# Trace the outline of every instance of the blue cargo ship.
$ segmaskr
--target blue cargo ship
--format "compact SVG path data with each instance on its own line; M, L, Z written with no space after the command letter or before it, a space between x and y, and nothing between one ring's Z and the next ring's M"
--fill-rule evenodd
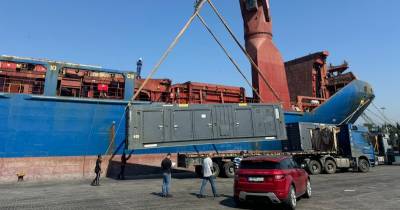
M125 149L126 129L125 110L134 92L134 86L135 72L111 70L98 67L43 60L28 59L5 56L0 56L1 73L7 72L6 77L0 79L1 90L0 95L0 181L16 180L15 173L24 173L28 179L50 179L54 177L76 178L91 175L96 154L103 154L111 147L110 153L119 154ZM322 105L311 112L304 113L296 112L284 112L285 122L290 123L299 121L335 124L346 123L353 123L372 100L374 96L370 85L360 80L355 80L339 91ZM133 161L137 163L153 165L165 152L179 153L192 152L244 150L257 150L276 151L282 149L280 139L255 142L244 142L221 144L210 144L191 146L141 149L130 151L136 156ZM28 75L30 79L26 81L21 80L18 87L11 85L8 75L12 75L14 79L21 75ZM81 74L89 75L90 80L80 82L88 85L80 88L76 86L77 79L73 76ZM134 100L131 105L147 103ZM70 75L67 81L62 79L64 75ZM113 94L105 97L105 92ZM13 94L13 89L19 91ZM8 66L15 63L17 66Z

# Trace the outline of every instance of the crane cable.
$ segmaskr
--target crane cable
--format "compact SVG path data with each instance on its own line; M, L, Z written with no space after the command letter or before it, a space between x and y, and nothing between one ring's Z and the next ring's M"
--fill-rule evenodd
M169 54L176 45L182 36L186 31L191 24L198 13L203 6L205 2L205 0L199 0L195 6L195 11L175 38L164 53L156 65L155 65L150 73L134 95L131 100L132 102L138 96L146 84L156 72L159 68L161 64L165 61Z
M246 77L243 72L240 68L236 61L234 60L227 50L216 36L207 24L203 18L200 14L197 14L197 16L203 25L213 38L216 42L221 48L224 52L225 54L235 67L238 72L239 72L246 82L252 89L256 95L257 95L261 102L263 102L264 101L256 88L254 88L254 87Z
M196 3L194 12L188 20L184 26L176 36L173 41L169 46L160 59L156 65L155 65L150 73L131 99L125 107L124 112L118 124L115 134L111 140L109 145L105 153L106 154L108 153L111 148L111 145L115 142L115 138L118 133L123 118L126 114L127 110L127 108L131 106L131 104L140 93L141 91L147 83L156 72L159 68L161 64L165 61L169 54L176 45L180 39L187 30L203 6L206 1L207 0L201 0Z
M234 40L235 42L246 56L252 65L256 70L261 77L264 82L268 87L279 102L282 102L281 98L279 96L272 86L271 86L266 77L262 72L258 66L253 59L242 45L234 34L233 32L226 21L215 6L211 1L212 0L207 0L212 9L229 33Z
M392 123L388 121L378 114L373 111L369 109L365 110L367 111L374 115L377 119L381 120L384 124L388 124L392 125Z
M361 118L363 118L366 123L368 123L372 125L376 125L376 124L365 112L361 114Z
M374 104L376 103L372 103L372 104L374 107L383 118L388 122L391 122L388 124L392 124L390 125L395 124L392 122L394 121L390 119L377 107L378 106Z

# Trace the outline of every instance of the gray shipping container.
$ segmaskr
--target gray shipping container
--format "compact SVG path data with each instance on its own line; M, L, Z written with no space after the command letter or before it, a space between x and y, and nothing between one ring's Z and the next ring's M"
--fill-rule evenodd
M194 145L203 144L248 141L257 141L269 139L277 139L281 140L286 139L286 133L284 121L284 114L279 104L208 104L204 105L172 104L153 104L149 105L133 105L129 108L128 121L128 149L152 148L157 147Z

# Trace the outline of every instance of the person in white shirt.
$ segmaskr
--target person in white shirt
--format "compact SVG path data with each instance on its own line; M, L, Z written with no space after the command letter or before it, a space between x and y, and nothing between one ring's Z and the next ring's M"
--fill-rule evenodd
M214 197L219 197L216 190L213 173L212 169L213 167L213 163L211 158L212 156L211 152L210 154L206 155L208 156L203 160L203 166L202 164L203 172L203 180L201 185L200 192L198 196L199 198L203 198L207 196L204 195L204 188L206 185L208 180L210 182L212 190Z

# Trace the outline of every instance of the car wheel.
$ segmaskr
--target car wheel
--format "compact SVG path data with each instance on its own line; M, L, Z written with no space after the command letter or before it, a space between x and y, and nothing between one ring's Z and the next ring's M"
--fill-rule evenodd
M336 163L332 160L326 160L325 162L324 169L327 174L332 174L336 172L336 167L337 169Z
M308 170L311 174L316 175L320 174L321 172L322 167L319 161L315 160L310 160L308 164Z
M306 186L306 190L304 196L302 197L307 198L311 198L312 192L311 184L310 180L307 180Z
M358 167L359 171L365 173L369 171L369 165L368 161L364 159L360 159L358 165L359 165Z
M235 167L233 163L231 162L228 162L224 163L223 167L225 176L228 178L233 178L235 175Z
M293 210L295 209L297 204L297 200L296 196L295 189L292 185L289 190L289 194L287 199L286 200L285 199L283 203L286 208L284 209Z

